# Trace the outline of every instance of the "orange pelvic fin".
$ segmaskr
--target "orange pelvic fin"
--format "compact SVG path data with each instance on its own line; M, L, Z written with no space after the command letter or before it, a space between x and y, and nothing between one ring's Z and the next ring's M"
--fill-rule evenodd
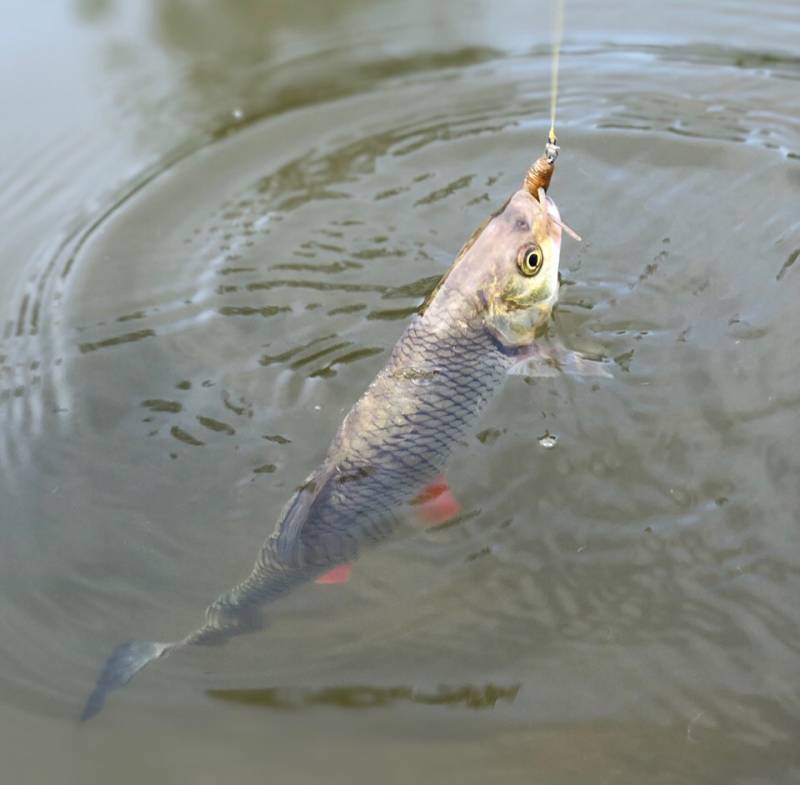
M350 580L353 568L351 564L340 564L316 579L315 583L322 585L338 585L347 583Z
M444 477L440 476L425 488L416 498L414 502L415 508L421 525L425 527L433 527L441 525L454 518L461 510L461 505L455 497Z

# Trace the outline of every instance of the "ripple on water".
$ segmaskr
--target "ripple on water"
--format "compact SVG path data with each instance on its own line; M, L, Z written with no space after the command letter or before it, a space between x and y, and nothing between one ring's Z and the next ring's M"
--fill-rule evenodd
M310 590L297 600L291 634L276 623L268 664L257 643L244 640L226 649L226 668L288 680L303 678L291 645L298 635L342 683L362 684L358 670L457 668L460 678L441 682L487 684L486 671L526 684L534 698L517 711L537 711L535 698L560 684L565 714L593 715L628 710L675 721L701 702L711 719L731 718L731 701L753 706L756 719L736 726L762 743L772 737L751 694L788 695L779 677L794 674L798 553L784 547L796 510L797 453L788 441L796 420L797 355L784 351L796 332L796 215L775 196L794 193L785 153L797 138L796 114L767 113L771 78L795 79L794 64L711 60L700 52L680 58L654 82L648 65L675 52L609 48L565 56L563 157L554 191L566 220L590 240L581 249L565 243L565 285L556 328L567 343L615 358L614 380L587 384L564 378L510 383L490 408L476 441L454 459L451 482L466 512L448 528L393 543L359 563L352 586L338 596ZM73 711L106 651L130 635L168 638L194 625L204 604L243 573L287 496L321 457L343 414L379 368L399 332L474 226L514 188L538 147L546 107L544 59L495 57L458 68L376 78L375 89L265 117L165 165L44 258L36 278L21 283L0 347L0 404L8 414L0 459L13 488L13 521L0 560L8 604L0 620L7 648L3 680L22 705ZM721 97L716 78L736 68L736 89ZM405 689L369 692L377 700L412 700ZM558 433L558 449L538 449L540 434ZM314 689L291 698L304 703L328 699ZM755 673L752 651L766 667Z

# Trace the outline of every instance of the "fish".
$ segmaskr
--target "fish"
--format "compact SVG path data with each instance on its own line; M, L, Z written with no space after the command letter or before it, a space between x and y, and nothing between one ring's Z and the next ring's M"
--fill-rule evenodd
M87 721L102 709L110 692L121 687L148 664L186 646L220 644L237 635L258 631L264 627L264 607L313 580L334 584L348 579L350 567L364 549L390 537L406 514L423 499L434 517L453 514L459 508L441 477L449 457L464 438L508 373L547 374L570 363L555 360L540 345L558 297L562 229L571 232L562 222L558 208L531 171L521 187L474 232L417 313L412 316L384 366L342 421L323 461L288 500L273 530L261 547L249 576L208 605L202 625L177 642L129 641L117 647L105 663L80 717Z

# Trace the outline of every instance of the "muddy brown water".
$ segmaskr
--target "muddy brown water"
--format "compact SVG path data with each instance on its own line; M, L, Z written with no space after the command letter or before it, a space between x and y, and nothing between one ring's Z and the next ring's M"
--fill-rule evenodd
M2 43L0 370L0 740L4 776L15 782L558 783L787 783L800 781L800 391L800 55L800 10L795 2L623 3L611 9L569 0L558 122L563 151L551 193L585 244L564 243L562 301L553 327L567 345L613 358L614 379L510 379L447 474L464 514L442 530L403 533L359 562L348 586L308 587L272 610L270 629L220 648L183 652L145 671L89 725L75 721L103 659L118 642L132 637L168 640L195 627L206 604L245 573L286 498L321 458L342 416L384 362L403 325L473 228L513 190L542 145L547 126L549 70L547 5L528 2L293 3L84 0L40 5L11 0Z

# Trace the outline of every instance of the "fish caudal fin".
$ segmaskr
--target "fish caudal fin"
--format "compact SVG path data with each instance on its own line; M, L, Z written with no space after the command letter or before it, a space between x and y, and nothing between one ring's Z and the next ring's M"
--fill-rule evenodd
M103 708L108 693L125 685L138 672L151 662L167 654L171 650L180 643L162 643L150 641L131 641L120 645L114 650L106 662L98 678L97 682L84 707L80 718L82 722L93 717Z

